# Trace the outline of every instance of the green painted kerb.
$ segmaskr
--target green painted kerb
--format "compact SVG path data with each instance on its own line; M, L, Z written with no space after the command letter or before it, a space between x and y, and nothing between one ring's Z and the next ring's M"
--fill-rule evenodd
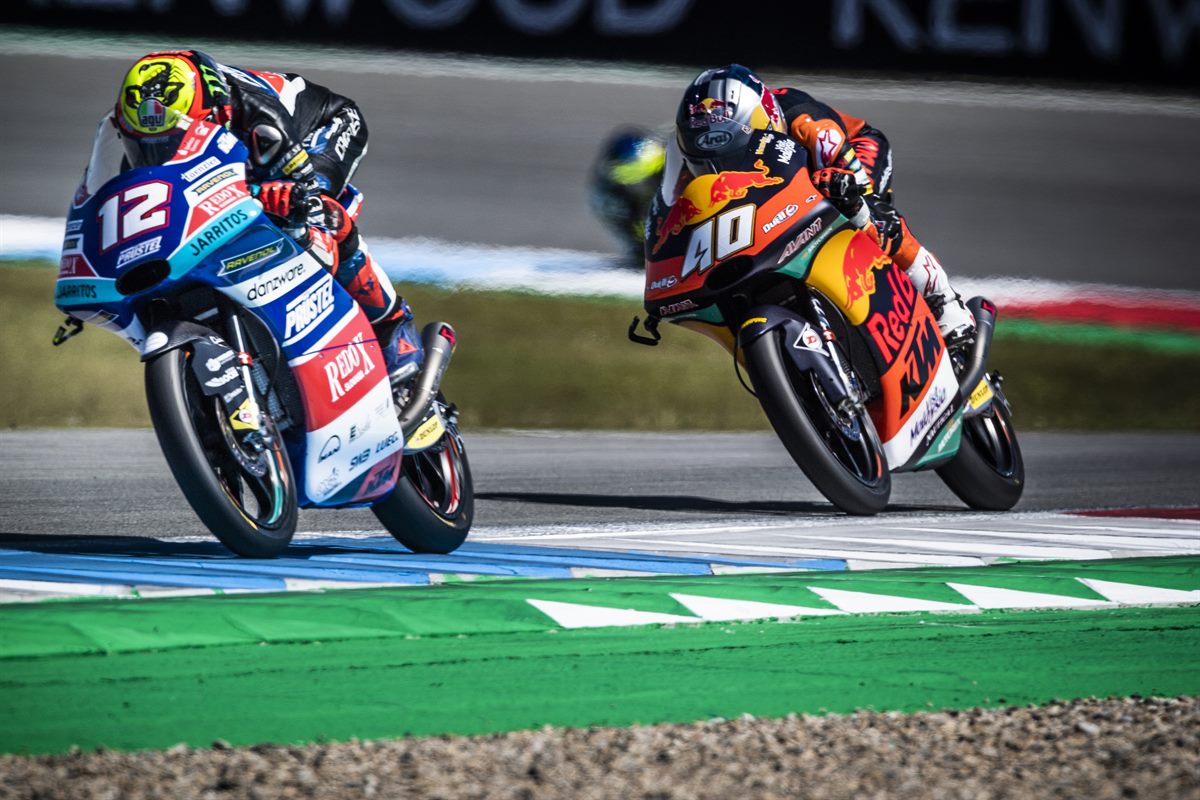
M796 603L813 586L955 602L947 581L1096 598L1076 577L1185 590L1200 589L1200 557L1069 563L1025 563L978 569L927 569L853 573L488 583L400 589L106 602L76 601L0 607L0 752L60 752L70 747L163 748L181 741L201 747L219 738L238 744L491 732L542 726L624 725L750 714L764 716L871 708L902 710L1032 703L1079 696L1200 694L1200 610L1196 607L808 617L795 621L562 630L526 602L530 598L684 614L670 593Z

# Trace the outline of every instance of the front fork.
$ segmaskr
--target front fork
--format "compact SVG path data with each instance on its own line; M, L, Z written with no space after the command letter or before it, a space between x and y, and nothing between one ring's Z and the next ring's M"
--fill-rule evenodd
M854 376L850 366L846 363L841 350L836 346L837 338L833 332L819 298L810 292L809 301L819 328L825 351L827 352L847 393L847 397L839 403L838 412L850 417L862 410L865 399L862 395L860 383Z

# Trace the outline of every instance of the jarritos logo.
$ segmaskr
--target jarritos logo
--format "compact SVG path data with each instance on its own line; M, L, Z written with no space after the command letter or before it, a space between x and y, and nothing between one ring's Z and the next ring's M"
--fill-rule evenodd
M752 188L763 188L784 183L784 178L770 175L768 168L761 159L755 161L753 171L727 171L712 175L703 175L692 180L672 207L656 231L658 237L651 253L657 253L668 238L679 234L685 227L705 220L723 210L731 201L744 198Z

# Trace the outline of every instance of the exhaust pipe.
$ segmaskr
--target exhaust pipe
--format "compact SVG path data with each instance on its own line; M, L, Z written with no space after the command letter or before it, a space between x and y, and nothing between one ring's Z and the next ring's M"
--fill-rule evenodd
M967 301L966 305L976 320L976 338L965 368L959 378L961 396L966 400L977 386L984 375L998 309L989 299L978 296Z
M399 424L406 439L413 431L415 425L423 420L436 396L443 376L455 348L457 339L454 329L447 323L436 321L427 324L422 331L422 342L424 349L424 363L416 378L412 396L399 418Z

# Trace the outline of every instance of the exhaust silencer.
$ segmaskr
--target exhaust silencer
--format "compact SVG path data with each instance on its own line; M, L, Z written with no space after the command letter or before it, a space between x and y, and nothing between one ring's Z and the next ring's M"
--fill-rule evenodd
M412 396L399 418L399 425L406 439L412 432L415 426L424 419L439 390L441 380L453 354L457 339L454 329L448 323L437 321L426 324L422 331L422 342L424 349L424 363L416 378Z
M978 296L967 301L966 305L976 320L976 332L974 345L967 361L966 367L959 377L961 396L965 399L969 397L984 376L998 308L988 299Z

